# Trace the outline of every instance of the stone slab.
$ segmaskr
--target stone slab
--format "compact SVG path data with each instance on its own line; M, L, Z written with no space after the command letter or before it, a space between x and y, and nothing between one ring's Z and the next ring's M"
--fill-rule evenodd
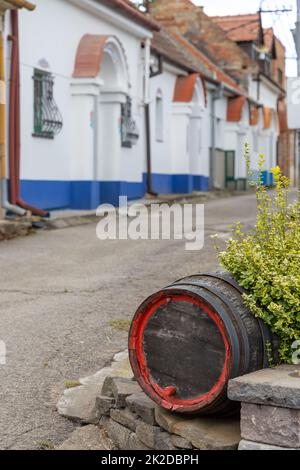
M282 365L274 368L264 369L230 380L228 387L228 397L232 400L242 402L268 405L291 408L300 409L300 365Z
M111 418L129 429L134 432L136 431L136 428L139 422L139 418L128 409L126 408L124 409L112 409L110 413Z
M115 404L116 408L126 408L126 398L131 395L140 391L140 387L137 382L132 381L132 380L120 377L114 377L111 382L111 388L112 394L115 400Z
M140 416L142 420L148 424L152 425L156 425L155 416L155 405L153 401L147 396L146 396L144 392L140 392L129 396L126 399L126 403L129 409L133 412Z
M270 445L246 440L241 440L238 449L240 451L246 450L247 451L253 450L256 451L277 450L300 450L298 449L285 448L283 447Z
M243 439L273 445L292 448L300 448L300 410L270 406L242 403L241 414L241 434Z
M157 450L176 450L172 443L171 436L167 433L161 430L161 428L157 426L152 426L146 423L141 422L137 425L136 432L137 438L146 445L151 448Z
M99 416L110 416L110 410L114 407L115 401L113 397L109 397L100 395L96 397L96 408L98 408L99 412Z
M166 411L156 406L155 413L156 421L161 427L170 433L178 435L191 442L194 447L201 450L237 450L240 439L240 430L239 419L228 419L200 417L192 419L191 417L180 416L177 414Z
M65 390L63 395L57 404L57 410L61 415L70 419L76 421L86 424L98 424L100 416L98 407L96 405L96 399L100 392L98 385L90 385L92 384L75 387Z
M192 445L190 442L183 438L174 434L175 435L171 435L171 439L172 443L176 448L181 449L192 449Z
M60 446L56 447L56 450L111 450L115 449L113 443L106 435L98 426L91 425L87 425L76 429L67 440L63 442Z
M127 350L123 350L115 355L110 367L105 367L94 374L80 379L81 386L65 390L63 395L57 403L57 409L59 413L67 418L86 424L97 424L101 413L96 402L97 397L101 395L101 391L104 383L108 376L109 376L111 380L111 376L120 377L130 380L134 377L129 363Z
M149 450L149 447L144 444L140 442L135 433L131 432L129 429L113 420L109 419L104 425L104 429L105 429L109 437L120 450Z
M153 450L145 445L144 443L139 440L135 433L132 433L130 436L127 446L127 449L125 450Z
M109 419L104 426L109 438L111 439L118 448L123 450L127 449L128 444L130 437L132 433L129 429L123 426L115 421L111 419Z
M113 397L113 378L115 377L110 375L106 377L105 378L102 385L101 394L102 396Z

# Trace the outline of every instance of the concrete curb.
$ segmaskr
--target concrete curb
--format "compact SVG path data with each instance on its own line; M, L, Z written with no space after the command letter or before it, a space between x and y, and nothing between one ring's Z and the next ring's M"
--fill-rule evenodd
M95 223L100 219L95 210L88 211L53 211L51 215L50 219L40 219L36 217L14 220L0 220L0 242L4 240L8 240L33 233L37 230L51 230L62 229ZM157 197L145 197L144 199L129 201L129 205L141 203L147 206L154 204L165 204L189 202L195 202L204 203L211 200L228 198L246 195L252 192L251 190L239 192L240 191L219 190L207 192L197 192L190 194L166 195L161 195Z
M27 219L28 220L20 220L14 221L4 220L0 221L0 241L5 241L13 239L21 236L25 236L32 233L33 229L32 225L32 221Z
M139 200L129 201L129 205L142 203L146 206L150 206L152 204L160 204L164 203L166 204L189 201L189 202L193 201L201 203L217 199L223 199L228 197L239 196L248 194L253 191L245 191L239 192L235 191L219 190L221 191L201 192L197 192L190 194L168 195L163 195L153 198L148 197ZM43 228L47 230L61 229L94 223L99 221L100 217L96 215L96 211L82 211L74 212L70 211L65 213L63 211L58 213L54 213L52 218L42 222L45 224Z

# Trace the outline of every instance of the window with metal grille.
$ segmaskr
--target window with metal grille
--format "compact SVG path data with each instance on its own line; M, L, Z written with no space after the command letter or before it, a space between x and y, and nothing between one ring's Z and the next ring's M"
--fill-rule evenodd
M135 121L132 116L132 102L130 97L126 97L126 102L121 104L121 143L122 147L130 148L138 142L139 136L139 132Z
M34 83L34 136L53 139L55 135L61 131L63 124L61 114L55 102L53 94L54 84L54 78L52 74L35 68L33 77Z

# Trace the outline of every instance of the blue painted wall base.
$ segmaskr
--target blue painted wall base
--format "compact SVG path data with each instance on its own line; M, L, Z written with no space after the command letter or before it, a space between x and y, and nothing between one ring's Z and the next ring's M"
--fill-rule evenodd
M25 180L21 180L21 196L27 203L37 207L49 210L69 208L74 209L86 210L95 209L102 203L108 203L118 207L119 201L119 196L127 196L129 200L139 199L143 197L147 188L147 175L144 173L142 182L108 181L69 181ZM174 193L185 194L195 191L208 191L209 185L209 178L204 176L182 175L152 174L153 191L162 194L170 194Z
M274 178L273 174L269 171L268 170L264 170L262 173L261 178L261 182L263 186L267 186L268 187L274 186ZM253 170L253 173L252 180L256 182L257 183L259 178L259 174L258 170Z
M273 186L274 184L274 178L273 174L269 171L263 171L262 176L262 182L264 186Z

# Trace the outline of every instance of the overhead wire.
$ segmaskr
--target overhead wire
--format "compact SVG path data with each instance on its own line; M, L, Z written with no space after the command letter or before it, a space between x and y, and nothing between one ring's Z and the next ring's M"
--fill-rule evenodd
M281 11L284 10L290 9L294 10L292 5L288 7L282 2L272 1L271 6L269 1L263 0L260 3L261 6L263 4L265 10L269 9L271 13L263 13L263 15L269 15L270 25L279 39L280 39L286 48L287 56L287 60L296 60L296 51L293 36L291 31L293 20L291 19L291 15L293 12Z

